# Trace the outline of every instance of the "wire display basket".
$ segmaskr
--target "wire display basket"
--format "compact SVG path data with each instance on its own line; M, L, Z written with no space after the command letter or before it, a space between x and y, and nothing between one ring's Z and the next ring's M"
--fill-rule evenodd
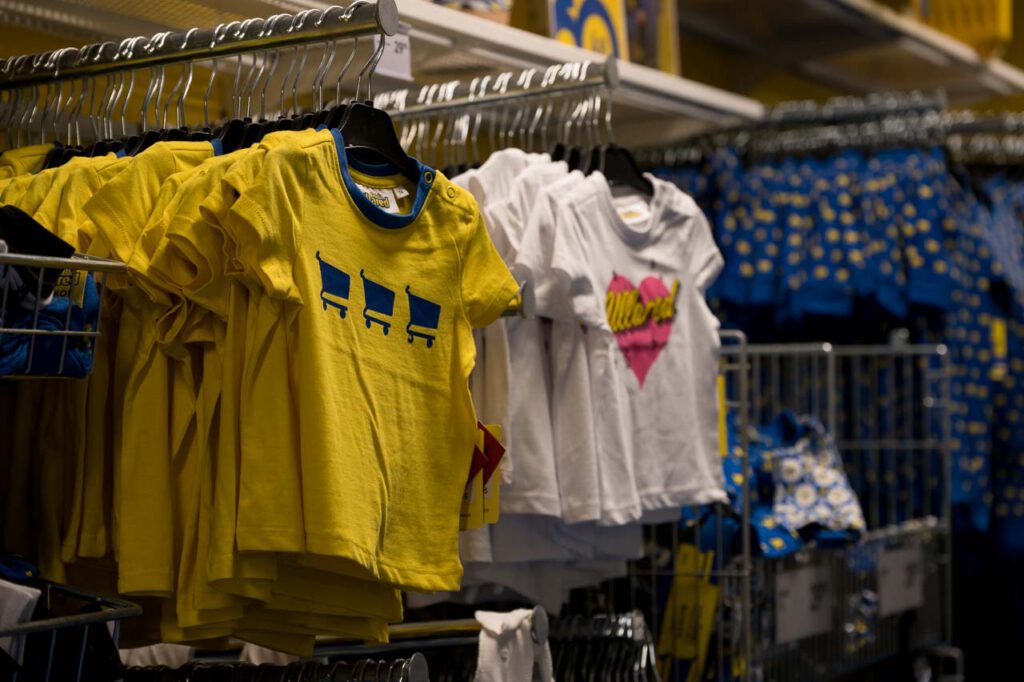
M663 679L678 682L701 680L775 682L827 680L880 664L908 661L944 671L930 679L952 682L962 675L958 651L948 646L952 635L952 596L950 503L950 365L945 346L900 343L870 346L818 344L749 345L741 333L723 331L720 368L722 400L731 421L721 425L721 434L734 456L724 460L730 503L685 512L682 522L646 527L646 556L631 566L629 579L605 586L590 597L599 609L641 609L658 637L657 650ZM752 455L759 430L785 413L815 417L833 444L849 487L859 504L859 522L848 533L778 531L783 522L778 509L779 480L768 455L761 461Z
M80 255L67 258L28 255L0 251L0 378L45 376L79 378L90 374L95 345L101 335L102 301L101 293L108 275L126 273L127 269L123 263Z
M837 547L813 544L785 558L756 560L751 578L757 599L749 604L754 640L753 655L759 680L821 680L950 642L952 633L952 597L950 465L950 369L948 352L942 345L912 345L896 339L889 345L845 346L826 344L791 344L748 347L750 423L766 424L783 410L818 416L834 440L846 476L863 512L863 530L858 541Z
M5 678L13 682L33 682L37 680L57 682L101 679L107 675L117 675L120 665L116 648L120 620L141 615L142 610L138 605L118 599L103 598L66 586L53 583L35 585L43 591L40 600L47 617L0 630L0 639L10 638L18 642L23 654L23 662Z

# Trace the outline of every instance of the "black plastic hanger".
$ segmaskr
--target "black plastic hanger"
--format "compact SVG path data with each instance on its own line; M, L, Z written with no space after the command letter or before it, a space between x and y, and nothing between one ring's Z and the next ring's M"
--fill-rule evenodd
M568 149L565 144L560 142L556 143L550 154L552 161L556 161L555 162L564 160L567 154Z
M156 143L160 138L160 131L156 130L149 130L137 137L135 144L127 149L127 154L133 156L137 155L137 154Z
M647 196L654 196L654 187L650 180L644 176L631 153L626 148L613 144L609 144L599 148L598 167L591 170L600 170L605 176L611 185L630 187Z
M382 157L393 165L405 176L414 180L419 180L419 164L408 155L402 147L391 118L385 111L374 108L371 103L355 102L347 107L347 115L340 128L340 132L346 147L358 150L364 149Z
M63 163L63 157L65 150L65 146L59 143L54 143L54 146L48 151L43 164L44 169L56 168Z
M242 119L231 119L222 126L214 137L220 141L223 153L229 153L241 148L247 122Z
M574 146L568 149L565 159L567 163L569 171L578 170L582 170L583 156L583 150L579 147Z

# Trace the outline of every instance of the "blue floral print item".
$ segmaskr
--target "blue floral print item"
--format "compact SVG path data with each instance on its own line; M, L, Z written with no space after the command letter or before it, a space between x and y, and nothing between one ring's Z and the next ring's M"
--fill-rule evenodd
M864 517L859 503L849 484L838 452L831 437L818 420L813 417L784 413L779 419L789 422L787 430L794 436L791 445L778 448L771 453L773 474L775 482L774 516L787 530L798 531L814 524L833 531L863 531L865 527Z

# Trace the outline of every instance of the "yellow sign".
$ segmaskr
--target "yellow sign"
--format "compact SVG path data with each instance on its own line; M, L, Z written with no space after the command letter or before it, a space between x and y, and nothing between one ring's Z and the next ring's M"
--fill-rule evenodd
M625 0L553 0L550 6L551 11L550 32L561 42L578 46L604 54L612 55L625 60L629 60Z

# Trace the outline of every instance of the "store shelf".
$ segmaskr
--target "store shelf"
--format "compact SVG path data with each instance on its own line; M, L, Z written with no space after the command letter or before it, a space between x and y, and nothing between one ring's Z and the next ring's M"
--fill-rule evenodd
M399 13L403 22L409 25L416 82L423 83L459 78L511 68L543 67L562 62L604 61L604 56L534 34L439 6L427 0L398 0ZM754 100L640 65L619 62L620 84L613 94L616 138L625 143L643 145L680 137L711 128L761 118L765 108Z
M1024 72L998 59L984 59L970 47L907 16L902 15L871 0L775 0L768 2L745 0L681 0L680 19L684 33L696 34L755 58L760 63L787 69L848 94L893 90L944 89L952 103L961 105L1024 91Z
M413 81L419 85L498 72L502 70L541 67L563 62L604 61L604 56L531 33L434 4L428 0L397 0L401 21L410 29ZM127 0L55 0L44 8L20 0L0 0L0 17L15 24L65 37L58 45L121 39L133 35L149 35L165 29L187 30L193 20L206 27L251 16L268 16L280 11L296 12L306 8L325 7L333 3L316 0L246 0L228 5L214 0L192 0L186 4L194 11L183 13L179 3L161 0L146 5L145 11ZM645 66L619 63L620 85L614 92L614 129L617 140L625 144L646 145L761 117L764 110L759 102L690 80L675 77ZM380 76L373 80L374 90L408 87L409 83ZM361 48L364 53L369 49L368 41Z

